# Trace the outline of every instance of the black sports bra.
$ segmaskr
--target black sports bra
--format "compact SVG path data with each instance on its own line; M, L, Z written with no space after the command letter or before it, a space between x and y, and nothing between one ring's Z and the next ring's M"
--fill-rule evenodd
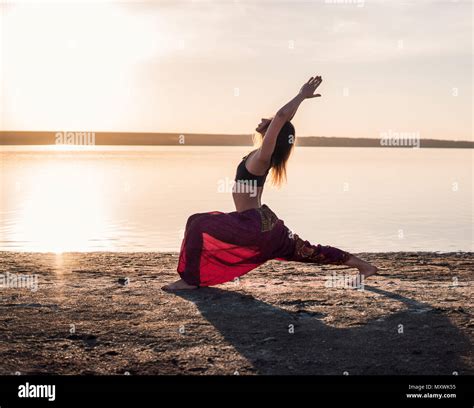
M242 160L237 168L235 179L235 181L249 181L256 184L257 187L262 187L264 184L270 168L265 172L265 174L260 176L250 173L245 166L246 160L250 154L250 153L242 158Z

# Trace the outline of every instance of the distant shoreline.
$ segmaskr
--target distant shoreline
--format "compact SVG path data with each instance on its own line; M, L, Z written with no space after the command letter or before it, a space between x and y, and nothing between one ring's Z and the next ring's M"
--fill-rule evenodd
M180 145L193 146L253 146L252 134L200 134L170 133L94 132L73 132L59 132L66 136L71 134L72 143L59 143L72 145L91 144L101 146L176 146ZM319 147L366 147L391 148L396 147L413 148L417 146L403 144L402 138L399 145L382 145L381 138L355 138L311 136L296 137L298 146ZM0 145L56 145L58 132L50 131L44 132L26 131L0 131ZM474 141L462 141L427 139L420 138L418 147L425 148L474 148ZM93 135L94 143L74 143L75 138L87 140L89 135Z

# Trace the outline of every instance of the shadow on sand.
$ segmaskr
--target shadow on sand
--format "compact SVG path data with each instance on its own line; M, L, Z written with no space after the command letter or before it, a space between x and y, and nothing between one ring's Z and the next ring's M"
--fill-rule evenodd
M342 374L346 371L350 374L443 374L450 375L455 371L461 374L468 374L469 368L461 359L470 353L470 340L452 324L448 318L429 305L367 285L365 289L401 302L406 306L404 310L357 327L339 328L330 326L321 321L317 314L311 312L305 313L290 312L257 299L250 295L214 288L206 288L195 291L182 291L176 295L195 304L203 315L240 354L248 360L259 374L310 374L315 375ZM399 325L403 325L403 333L399 333ZM293 325L295 333L289 333Z

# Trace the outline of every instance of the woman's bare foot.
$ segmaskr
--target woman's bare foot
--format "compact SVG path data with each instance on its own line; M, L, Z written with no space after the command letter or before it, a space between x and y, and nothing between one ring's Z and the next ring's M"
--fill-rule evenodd
M170 292L180 290L188 290L197 289L197 286L195 286L187 284L184 280L181 279L173 283L166 285L161 288L163 289L161 290Z
M364 279L369 277L370 276L377 274L378 270L379 269L375 266L367 262L360 259L353 255L351 255L349 259L345 262L345 265L357 268L358 269L360 274L364 277Z
M359 270L359 274L352 279L350 287L354 289L364 289L364 285L365 279L373 275L377 274L378 270L378 268L364 261L360 260L361 264L356 268Z
M359 272L364 278L364 279L376 274L377 274L378 270L379 269L375 266L368 263L366 263L366 265L359 267Z

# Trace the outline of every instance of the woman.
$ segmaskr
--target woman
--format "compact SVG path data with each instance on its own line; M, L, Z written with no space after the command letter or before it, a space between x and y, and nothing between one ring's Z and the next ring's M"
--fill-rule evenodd
M303 100L322 96L314 93L323 80L318 76L309 79L294 98L280 109L272 119L263 119L255 130L263 137L260 146L243 158L237 169L233 195L236 211L228 213L216 211L191 215L187 221L177 269L181 279L162 288L167 291L182 290L214 285L230 281L246 273L272 259L320 264L334 264L355 267L364 278L377 273L376 267L343 250L329 246L313 245L292 233L267 205L261 203L261 196L267 175L271 169L272 182L277 185L286 179L286 164L294 146L295 130L290 122Z

